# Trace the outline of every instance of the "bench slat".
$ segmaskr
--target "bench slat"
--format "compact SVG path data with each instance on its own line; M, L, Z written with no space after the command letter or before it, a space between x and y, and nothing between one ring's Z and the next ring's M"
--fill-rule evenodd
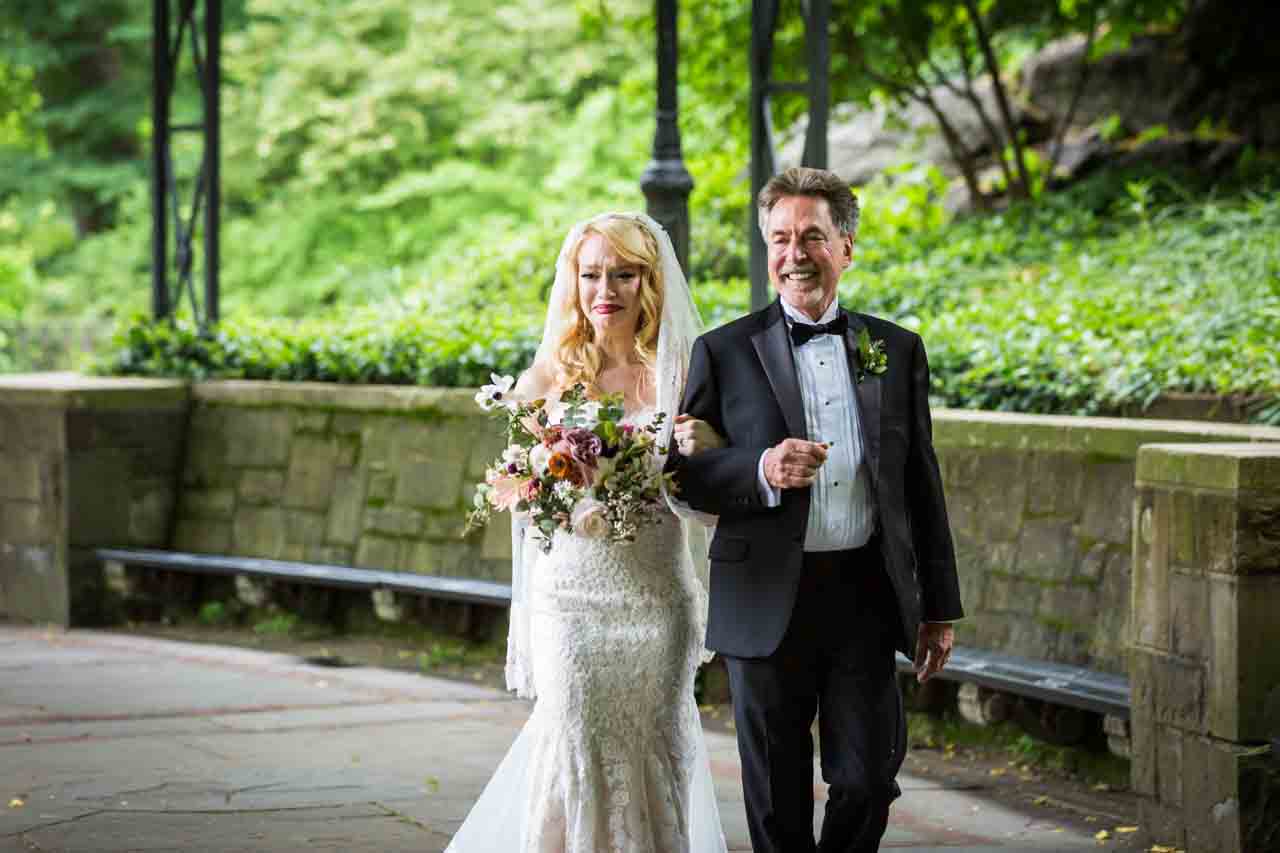
M256 558L136 549L96 549L95 554L102 560L112 560L129 565L206 574L231 575L241 574L350 589L384 589L411 594L421 594L467 602L509 606L511 597L509 584L483 580L422 575L411 573Z

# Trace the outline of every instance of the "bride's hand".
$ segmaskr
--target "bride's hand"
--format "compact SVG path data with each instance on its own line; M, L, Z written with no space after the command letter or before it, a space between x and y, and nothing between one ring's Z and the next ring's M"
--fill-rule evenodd
M673 430L673 443L680 454L687 457L707 449L718 449L727 445L725 441L707 422L682 413L675 418Z

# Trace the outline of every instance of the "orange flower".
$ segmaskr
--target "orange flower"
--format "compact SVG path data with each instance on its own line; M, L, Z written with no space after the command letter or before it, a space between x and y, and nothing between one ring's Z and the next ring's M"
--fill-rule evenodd
M551 475L557 479L564 479L568 478L573 468L573 463L571 457L563 453L553 453L548 461L548 470Z

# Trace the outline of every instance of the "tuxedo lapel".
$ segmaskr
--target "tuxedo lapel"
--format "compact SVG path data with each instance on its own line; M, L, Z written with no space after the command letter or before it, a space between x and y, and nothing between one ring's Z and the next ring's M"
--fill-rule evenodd
M865 326L859 317L850 312L848 328L845 333L845 342L850 374L855 384L855 399L858 410L860 433L873 486L878 484L878 465L880 457L881 376L863 370L860 359L857 340L859 333Z
M768 311L765 328L751 336L752 343L767 375L775 397L781 409L791 437L807 439L807 435L802 398L798 381L797 372L788 332L788 327L779 302L775 301Z

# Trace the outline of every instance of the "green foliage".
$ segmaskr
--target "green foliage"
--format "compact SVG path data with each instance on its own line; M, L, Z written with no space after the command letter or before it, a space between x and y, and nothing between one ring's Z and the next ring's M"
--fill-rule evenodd
M439 321L410 315L390 318L365 312L348 319L298 322L248 319L221 324L211 335L203 336L190 321L154 322L140 317L120 330L114 351L99 368L112 374L170 376L194 379L226 378L447 386L475 386L488 381L490 372L514 373L528 364L537 345L529 325L499 314L478 330L466 316Z

